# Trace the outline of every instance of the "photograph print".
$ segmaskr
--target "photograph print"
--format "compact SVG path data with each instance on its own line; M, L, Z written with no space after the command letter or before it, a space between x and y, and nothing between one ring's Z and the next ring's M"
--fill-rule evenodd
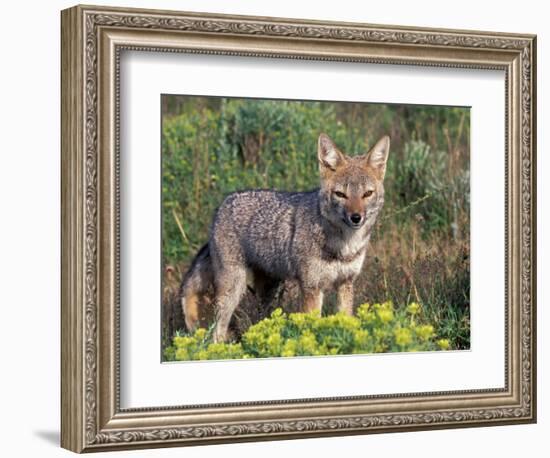
M288 357L307 357L402 352L466 350L470 348L470 107L236 98L187 95L162 95L162 310L161 353L163 362Z

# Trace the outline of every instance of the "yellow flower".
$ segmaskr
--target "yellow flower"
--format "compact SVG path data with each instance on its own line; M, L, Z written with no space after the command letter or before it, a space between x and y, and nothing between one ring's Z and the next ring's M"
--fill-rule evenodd
M409 345L412 341L412 334L410 330L406 328L399 328L394 331L395 340L398 345L402 347Z
M290 339L285 342L280 356L287 357L295 356L298 345L297 341L293 339Z
M293 313L289 315L289 321L295 325L299 328L305 327L306 323L306 315L302 313Z
M178 348L175 353L175 359L179 361L182 361L189 360L189 354L186 348Z
M420 311L421 305L415 302L413 302L409 304L406 309L408 313L412 314L413 315L417 314Z
M358 313L359 311L364 312L368 312L370 308L370 304L368 303L362 303L358 308Z
M225 350L226 346L226 344L222 343L211 343L208 348L209 351L213 353L223 352Z
M314 334L310 331L306 331L299 337L299 344L303 353L314 353L317 349L317 342Z
M437 342L438 345L441 350L449 350L450 346L450 343L448 339L439 339Z
M194 336L197 339L202 340L205 338L207 330L203 328L200 328L196 330Z
M325 320L329 319L328 320L332 326L338 327L352 331L360 328L360 321L356 317L348 315L342 312L340 312L335 315L325 318Z
M377 312L378 316L383 323L388 323L392 321L394 317L393 311L389 309L384 308L380 308Z
M179 348L182 348L187 347L193 344L195 340L191 337L185 336L177 336L175 337L174 338L174 345Z
M376 320L377 314L379 311L388 309L381 304L375 304L371 305L366 302L358 307L357 312L357 316L360 320L362 324L371 324Z
M314 318L312 319L320 318L321 316L321 311L319 310L313 310L309 312L304 315Z
M375 308L381 309L384 310L393 310L393 302L390 300L387 301L381 304L375 304Z
M271 334L267 339L267 344L271 347L275 347L281 345L281 335L279 334Z
M361 329L354 332L354 343L356 346L363 347L367 345L369 341L369 332L366 330Z
M418 337L422 340L426 341L434 335L434 329L432 325L421 325L423 326L418 326L416 329L416 333Z
M209 352L206 350L201 350L195 355L195 359L202 360L208 360L209 358ZM216 357L215 359L217 359Z

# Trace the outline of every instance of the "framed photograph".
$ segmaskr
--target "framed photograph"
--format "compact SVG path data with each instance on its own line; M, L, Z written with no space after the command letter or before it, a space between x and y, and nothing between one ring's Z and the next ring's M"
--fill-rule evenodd
M536 36L527 35L85 6L62 11L62 447L79 452L536 422L536 144Z

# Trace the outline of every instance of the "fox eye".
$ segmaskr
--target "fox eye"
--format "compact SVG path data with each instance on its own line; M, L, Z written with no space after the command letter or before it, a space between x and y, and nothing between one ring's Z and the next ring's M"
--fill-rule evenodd
M346 194L342 192L338 191L334 191L334 193L337 197L345 199L347 198Z
M372 195L374 191L372 190L368 190L364 193L363 198L367 198L371 196Z

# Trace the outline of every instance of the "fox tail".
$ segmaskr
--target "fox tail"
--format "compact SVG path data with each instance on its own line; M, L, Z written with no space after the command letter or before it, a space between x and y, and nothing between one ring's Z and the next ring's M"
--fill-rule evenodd
M194 331L199 321L199 302L201 297L213 284L212 264L211 260L209 244L207 243L200 248L189 269L183 278L179 291L181 300L182 310L188 332Z

